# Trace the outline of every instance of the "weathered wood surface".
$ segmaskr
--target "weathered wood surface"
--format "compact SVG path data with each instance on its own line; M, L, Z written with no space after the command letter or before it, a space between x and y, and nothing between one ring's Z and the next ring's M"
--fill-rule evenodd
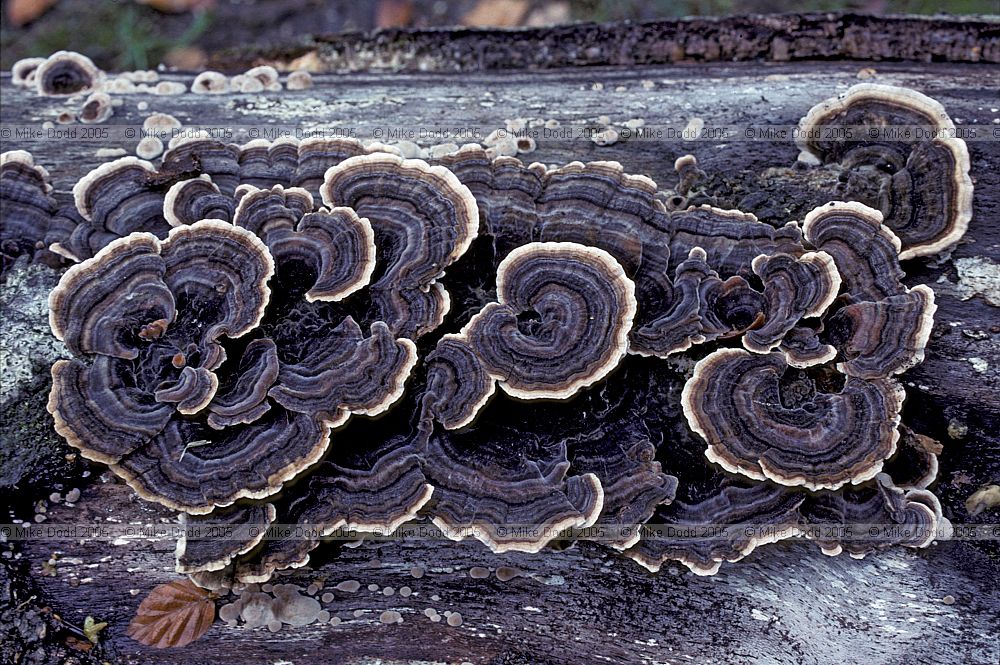
M291 580L303 586L325 577L325 591L351 578L363 585L356 594L335 591L335 600L323 605L344 623L283 629L277 633L216 625L201 640L183 649L155 652L122 635L139 601L154 584L173 580L173 541L136 542L116 546L94 541L65 545L55 577L40 577L38 584L53 608L79 626L88 613L110 623L105 635L114 662L241 665L286 662L304 664L386 660L550 665L596 663L685 663L823 665L846 662L879 665L925 663L988 665L1000 656L996 562L960 543L945 543L920 552L897 550L860 560L823 556L812 543L788 543L766 548L710 578L692 576L681 566L667 566L656 576L604 548L588 544L558 553L493 555L481 544L440 542L374 543L321 555L316 571L297 573ZM127 486L110 484L90 486L77 507L52 509L47 524L172 519L169 512L138 503ZM469 567L516 566L525 574L507 582L469 577ZM429 621L423 609L460 612L464 621L458 628ZM55 542L29 546L25 554L35 562L47 559ZM383 626L378 618L385 609L401 612L403 623ZM409 598L382 595L385 586L414 590ZM413 566L427 571L419 580L409 575Z
M123 636L141 593L172 577L172 544L152 542L115 546L93 541L59 545L64 562L52 578L39 572L57 544L35 541L22 548L45 602L75 624L88 614L111 622L103 635L107 657L115 662L200 663L340 662L366 658L487 663L639 662L800 663L994 663L1000 656L1000 572L996 543L947 542L920 552L897 550L858 560L824 557L809 543L771 545L706 580L675 569L654 576L611 552L587 544L562 553L496 556L478 544L425 542L367 544L358 549L325 548L316 557L316 571L301 571L298 580L326 577L328 587L346 579L398 588L406 583L418 593L408 599L362 591L355 595L339 594L329 608L345 623L273 633L215 626L204 639L183 650L152 653ZM696 116L708 126L747 123L794 125L810 106L856 82L860 63L809 62L776 65L761 63L443 75L342 75L317 77L317 88L299 93L209 97L124 96L112 122L137 126L150 111L171 112L187 124L244 126L340 124L367 138L376 126L501 126L507 118L549 118L595 126L603 114L618 122L642 117L648 126L683 127ZM937 490L954 522L971 522L962 502L981 484L1000 481L1000 311L975 292L978 285L956 271L963 258L996 274L1000 260L1000 141L969 142L976 193L974 217L967 238L946 261L913 261L904 266L912 283L930 283L940 304L926 362L904 376L909 396L903 421L945 444ZM544 142L529 158L555 165L573 160L618 160L629 172L648 174L665 189L674 184L673 159L686 153L696 155L721 206L746 208L765 219L796 219L827 198L822 185L787 170L798 153L791 141L624 141L602 148L587 140ZM982 64L876 64L878 82L914 87L940 100L958 124L988 125L998 117L1000 69ZM146 520L167 514L138 501L123 486L93 484L75 509L50 509L47 523ZM58 196L65 200L76 179L99 162L93 150L108 143L3 141L3 149L28 148L52 172ZM18 428L5 424L5 446L49 445L63 455L57 436L23 428L24 404L44 405L45 377L37 378L2 409ZM16 91L3 78L2 122L33 125L53 119L66 104ZM531 574L506 583L469 578L469 566L517 566ZM465 622L458 628L431 623L421 612L427 606L461 612ZM403 613L403 624L380 626L379 612L391 608ZM426 567L429 575L418 580L408 577L410 566ZM137 111L138 101L149 101L149 111ZM987 513L976 518L981 522L998 521Z
M598 24L586 23L522 29L392 30L364 33L306 36L291 44L272 46L240 45L214 55L210 64L221 69L239 69L265 61L295 62L322 71L479 71L507 69L594 66L636 67L678 62L728 62L754 60L787 61L833 59L837 60L1000 63L1000 27L990 17L918 16L887 17L845 12L817 12L802 14L725 16Z

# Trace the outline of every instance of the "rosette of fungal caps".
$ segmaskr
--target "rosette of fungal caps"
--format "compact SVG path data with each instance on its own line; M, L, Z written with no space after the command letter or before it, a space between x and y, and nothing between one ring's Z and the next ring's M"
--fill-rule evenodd
M260 582L282 569L304 566L321 537L343 527L363 532L390 532L410 520L430 520L452 539L475 538L496 552L530 551L594 538L654 571L670 560L706 575L772 541L815 532L814 525L898 524L894 537L844 540L824 530L821 551L862 556L889 544L924 547L948 527L931 487L937 468L934 451L900 423L905 392L897 376L923 359L936 307L928 286L905 287L900 261L941 251L959 240L971 213L966 146L957 138L891 143L876 138L858 142L803 143L800 147L815 168L844 169L879 182L878 200L832 202L776 227L734 209L665 207L656 183L611 161L547 168L468 145L431 163L401 157L393 147L341 139L229 144L205 137L172 142L159 165L129 157L100 166L76 184L72 209L56 209L45 172L26 155L4 156L4 201L16 200L17 231L34 240L5 244L12 254L40 251L74 262L50 297L51 327L68 354L53 366L49 408L58 432L86 457L106 464L142 497L182 512L186 524L253 524L255 537L222 542L191 537L177 544L177 569L202 582L210 575ZM913 91L863 85L808 112L805 125L950 124L939 104ZM650 527L728 525L718 538L676 538ZM313 537L261 538L272 522L309 524ZM74 61L72 81L85 81L86 67ZM33 79L52 80L40 66Z

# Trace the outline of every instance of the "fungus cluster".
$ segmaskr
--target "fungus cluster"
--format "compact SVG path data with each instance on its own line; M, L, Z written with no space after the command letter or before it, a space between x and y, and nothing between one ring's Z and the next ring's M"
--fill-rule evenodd
M59 209L56 201L52 196L52 188L48 171L35 162L31 154L21 149L0 154L0 263L0 276L7 270L19 256L25 255L55 267L62 263L62 258L52 246L75 229L77 222L66 217L67 209Z
M15 62L11 69L11 83L16 86L35 89L40 96L69 97L90 93L113 94L146 93L161 95L176 95L188 92L189 87L178 81L161 80L158 71L142 70L126 72L110 77L97 67L87 56L71 51L58 51L47 57L30 57ZM281 78L277 70L270 66L258 66L231 78L217 71L205 71L196 76L190 87L190 92L194 94L259 93L283 90ZM288 73L284 83L288 90L305 90L313 86L311 74L303 69Z
M705 575L761 545L827 524L900 524L894 539L815 538L824 552L862 555L893 542L921 548L948 524L928 486L936 472L936 451L899 425L905 392L894 376L922 360L936 307L929 287L904 287L899 260L957 241L968 198L967 179L938 191L936 214L905 217L856 202L832 202L778 228L742 212L703 206L669 209L655 183L610 161L545 168L471 144L431 162L404 158L389 146L346 140L254 141L240 146L198 136L172 142L159 165L129 157L101 165L75 185L73 210L58 213L47 197L44 174L23 158L12 158L8 199L28 202L23 217L60 230L40 237L41 246L76 261L50 297L52 329L74 357L55 364L49 407L59 432L87 457L110 464L140 495L186 513L186 521L243 524L304 523L312 536L219 542L190 538L178 544L178 569L195 576L218 572L249 582L266 581L276 570L304 565L323 536L339 528L387 532L414 518L428 517L451 538L477 538L495 551L535 551L557 542L596 537L654 571L671 559ZM916 97L854 95L810 113L805 122L872 124L912 121L892 104L930 108ZM644 525L731 525L722 538L682 538L642 531ZM808 146L831 165L886 147L878 143ZM940 168L933 146L912 145L903 163L918 171L917 151ZM889 178L886 192L905 192L902 178ZM954 168L961 148L944 143ZM610 527L595 537L586 527Z
M45 59L33 58L22 60L14 66L17 70L16 83L28 87L34 84L39 95L52 96L68 96L95 91L100 88L105 74L87 57L79 53L68 51L57 51Z
M855 85L843 94L814 106L800 122L797 141L801 150L800 161L811 164L833 164L842 169L850 188L850 180L856 178L872 184L877 199L870 202L884 214L886 226L900 239L900 259L933 255L955 244L964 235L972 214L972 184L969 174L969 156L965 142L956 136L955 125L939 102L914 90L884 85L866 83ZM900 127L917 130L906 133L884 131ZM839 127L854 131L836 131Z

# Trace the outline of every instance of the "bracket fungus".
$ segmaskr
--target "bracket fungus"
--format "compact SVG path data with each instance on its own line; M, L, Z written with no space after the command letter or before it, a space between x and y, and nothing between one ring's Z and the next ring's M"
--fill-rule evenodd
M847 294L860 299L876 299L900 293L905 289L901 283L903 272L899 265L900 241L891 230L882 223L882 213L857 202L831 202L808 212L802 225L804 237L812 245L832 256L842 279Z
M514 250L500 263L497 272L497 303L488 304L467 323L460 335L489 373L507 394L522 399L563 399L602 379L616 367L626 352L629 332L636 309L634 286L621 267L607 252L575 243L530 243Z
M885 222L901 240L900 260L935 254L955 244L964 234L972 214L972 184L969 174L969 156L965 142L956 136L956 127L940 102L911 89L865 83L856 85L841 95L815 105L800 122L796 140L801 150L799 160L808 163L836 164L849 175L875 181L878 201L873 201L885 215ZM908 128L908 132L886 132L893 127ZM840 132L822 131L843 127L854 131Z
M164 196L163 209L163 216L167 223L172 227L190 224L203 219L218 219L231 222L235 211L235 202L232 196L227 196L222 194L209 175L203 174L196 178L181 180L170 187Z
M93 226L121 237L137 231L163 236L169 228L163 217L163 197L159 190L163 179L153 164L135 157L123 157L95 168L73 186L74 203L79 214Z
M52 220L58 203L51 196L52 188L48 171L34 160L31 154L22 150L3 152L0 158L0 246L0 275L21 255L28 255L34 260L39 260L55 266L61 264L61 257L47 250L50 243L71 229Z
M59 51L52 54L34 69L33 74L38 94L46 96L67 96L94 91L101 85L104 75L87 56L71 51Z
M642 539L625 554L650 571L656 573L667 560L679 561L696 575L715 575L724 561L735 562L746 557L759 546L795 536L799 533L800 516L799 511L805 497L778 486L761 483L752 486L728 485L700 501L686 503L677 501L656 511L655 522L673 527L663 533ZM704 530L702 525L725 525L724 531Z
M88 96L83 105L78 115L79 120L86 124L99 124L104 122L112 116L114 111L112 101L110 96L103 92L96 92Z
M761 255L755 258L752 263L753 272L762 280L766 315L761 326L747 331L742 343L747 349L759 353L766 353L777 347L788 332L803 318L817 317L825 313L839 292L841 279L833 258L824 252L808 252L797 258L785 254Z
M181 514L181 522L184 526L206 524L231 526L232 538L192 538L186 534L178 541L175 552L177 572L190 574L217 571L226 568L236 556L245 554L255 548L266 537L268 526L275 521L276 513L274 506L270 502L236 506L223 510L217 510L209 516L202 516ZM235 537L241 535L247 531L245 538Z
M310 552L339 527L387 534L409 520L429 518L450 538L476 538L496 551L532 551L588 538L588 526L613 526L618 536L602 540L653 571L672 559L704 575L768 542L807 533L810 525L872 521L939 530L947 524L931 491L939 453L900 425L904 391L893 377L923 360L936 306L928 286L905 287L900 259L934 252L959 238L971 190L960 176L963 149L946 142L802 143L803 150L834 168L855 169L885 185L878 201L829 203L784 226L713 206L679 208L702 175L692 157L678 160L680 203L667 207L655 182L611 162L531 165L476 144L443 151L430 162L405 158L393 147L344 139L253 141L240 145L193 135L172 140L159 166L131 157L101 165L74 186L74 207L57 210L44 173L23 157L5 157L4 202L16 200L41 245L80 263L68 271L50 298L52 329L73 357L55 363L49 406L58 432L87 457L110 464L140 495L187 513L187 523L310 524L311 535L215 542L184 539L178 548L178 570L195 575L215 572L253 583L309 561ZM814 110L806 124L948 123L917 97L868 92ZM719 539L656 537L640 527L650 521L686 528L718 522L736 526ZM270 70L237 76L233 89L280 86ZM824 550L865 554L880 543L819 541ZM207 72L195 83L205 92L230 90L230 81ZM921 185L944 169L956 175L939 187ZM898 543L921 548L932 540L923 531Z
M415 339L440 325L450 306L449 294L438 281L444 271L464 253L477 234L479 219L476 198L448 169L384 153L374 153L346 159L326 172L321 192L324 204L330 207L347 206L369 220L382 249L380 256L385 265L384 271L369 287L377 319L384 322L393 334Z
M45 62L46 58L42 57L30 57L16 61L11 68L11 82L14 86L27 88L35 86L35 78L38 67Z
M835 555L847 550L852 557L860 558L871 552L896 544L919 548L929 546L935 539L947 537L951 527L950 522L943 516L940 502L934 494L924 489L904 490L896 486L887 474L881 473L867 486L847 489L838 493L820 493L809 498L802 508L803 518L813 526L861 525L855 537L840 538L841 528L807 530L807 537L815 541L826 555ZM885 529L886 524L899 528Z
M191 85L191 92L195 94L224 94L230 91L230 83L228 78L222 73L213 71L204 71L197 75Z
M846 375L871 379L900 373L921 362L930 336L935 310L934 293L927 285L918 285L903 293L872 302L866 301L849 304L837 310L827 321L824 337L839 351L843 361L837 364L837 369Z
M901 282L903 274L898 257L901 245L890 229L881 223L881 213L856 202L832 202L809 212L803 224L804 234L807 241L832 256L843 283L843 294L828 309L827 314L817 327L796 327L789 332L780 346L791 364L800 368L838 359L838 370L848 375L869 378L883 377L902 372L921 361L929 338L936 308L933 291L923 284L909 289Z
M56 429L86 457L107 463L144 497L193 513L203 513L244 496L266 497L320 456L329 438L325 428L305 415L272 408L242 429L219 432L200 421L182 417L202 413L215 399L220 383L216 370L226 366L226 353L219 338L239 338L259 325L271 294L267 284L275 268L266 246L254 234L225 223L207 220L173 229L163 242L148 234L134 234L110 244L95 257L69 269L50 297L50 319L53 332L77 358L57 362L53 367L53 386L48 406L55 419ZM232 390L226 390L224 404L232 404Z
M896 449L900 409L905 395L901 387L889 378L868 381L849 376L839 390L822 390L810 376L795 377L780 353L759 355L733 348L713 352L697 363L692 377L685 386L681 399L689 426L709 443L705 456L728 471L761 480L768 479L784 485L835 489L847 483L857 484L875 476Z

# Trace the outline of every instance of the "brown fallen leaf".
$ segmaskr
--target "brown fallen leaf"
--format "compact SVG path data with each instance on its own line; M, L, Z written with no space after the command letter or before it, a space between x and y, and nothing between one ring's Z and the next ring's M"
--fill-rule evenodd
M211 626L215 617L215 605L212 593L197 586L188 579L157 585L141 603L127 630L127 635L140 643L157 648L182 647L200 638Z
M406 27L412 22L414 9L413 0L379 0L376 7L375 24L376 28L381 28Z
M515 27L521 24L529 8L528 0L481 0L461 18L462 25L473 27Z
M33 21L42 15L58 1L56 0L9 0L6 4L6 11L8 20L12 26L17 27L24 25Z
M89 652L94 646L91 642L82 640L72 636L66 636L64 639L64 643L69 647L75 650L85 652Z

